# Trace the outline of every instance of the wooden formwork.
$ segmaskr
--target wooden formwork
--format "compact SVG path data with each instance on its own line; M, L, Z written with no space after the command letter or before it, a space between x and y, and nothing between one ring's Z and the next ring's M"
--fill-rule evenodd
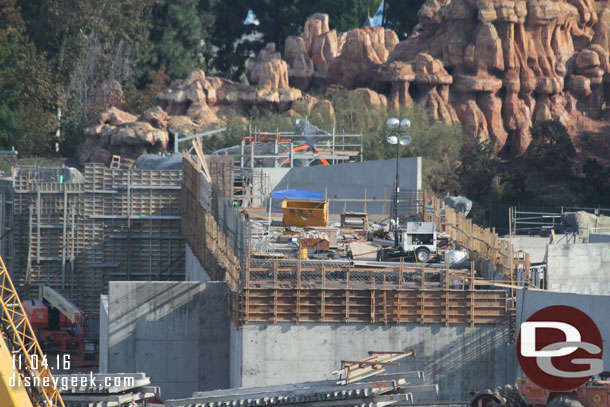
M107 283L111 280L154 280L160 277L180 279L184 276L184 247L180 230L181 208L180 201L181 171L135 170L110 169L98 164L87 164L83 179L78 182L56 182L55 177L40 179L26 171L27 176L14 175L13 184L15 199L16 261L12 271L25 298L37 297L39 285L48 285L58 290L88 313L99 313L99 295L107 291Z
M244 275L245 279L240 282L241 292L234 307L239 310L239 323L318 322L399 323L436 323L448 325L470 325L506 322L507 292L503 290L475 290L477 285L490 284L475 278L474 268L463 270L406 268L400 263L398 267L385 269L370 269L326 267L322 263L322 269L301 267L300 263L295 267L280 267L277 263L267 268L249 268Z
M399 323L436 323L448 325L468 325L496 323L504 323L506 319L506 292L499 290L396 289L372 289L346 288L342 289L254 288L245 288L240 298L240 323L317 322Z
M184 215L182 219L182 229L184 237L197 258L208 274L213 280L221 281L226 280L233 291L237 291L241 266L238 258L229 246L229 238L222 230L214 216L203 208L200 197L202 180L201 164L194 159L187 155L183 155L182 211Z

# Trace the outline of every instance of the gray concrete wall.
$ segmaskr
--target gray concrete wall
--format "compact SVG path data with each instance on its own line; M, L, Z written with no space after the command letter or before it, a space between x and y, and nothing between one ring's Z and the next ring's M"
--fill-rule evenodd
M271 190L296 189L304 189L316 192L327 193L327 198L364 198L364 190L367 189L367 198L384 199L384 188L387 200L391 200L396 166L396 160L379 160L377 161L359 162L340 164L330 166L316 165L318 166L293 168L289 170L273 168L264 169L265 174L269 175ZM415 158L401 158L400 163L400 185L402 189L422 189L422 161L420 156ZM382 212L383 207L382 203L368 203L367 212L374 214ZM347 203L347 211L363 211L363 203ZM331 203L330 209L331 213L340 213L344 206L343 202ZM389 202L386 206L386 212L390 211Z
M230 324L226 309L226 284L218 282L197 283L193 282L110 282L108 304L108 369L109 373L124 372L146 372L151 378L152 384L161 387L163 398L177 398L191 395L195 391L225 388L229 386Z
M466 327L449 327L433 324L426 325L414 324L388 325L336 324L303 324L298 326L287 324L271 325L247 325L242 327L240 341L242 350L241 373L241 385L245 387L325 379L333 379L330 373L341 367L341 360L357 360L368 356L368 351L407 351L410 347L416 350L417 356L406 358L399 367L388 366L387 371L425 370L427 383L438 383L440 390L440 400L469 400L467 393L508 383L514 383L515 373L514 345L508 345L508 333L505 325L483 325L472 328Z
M231 321L230 328L230 347L231 351L230 356L230 387L233 388L242 387L242 370L243 360L242 337L242 330L236 328L234 324Z
M553 291L587 294L610 294L610 243L595 243L593 244L553 244L548 246L548 288Z
M99 373L108 373L108 295L100 295L100 319L99 342Z
M211 281L210 277L197 258L190 247L188 243L185 243L185 281L193 281L204 282Z
M564 305L571 306L580 310L587 314L595 323L600 331L601 336L604 340L604 346L603 359L605 370L608 370L610 366L610 352L607 351L607 345L606 341L610 336L610 324L608 324L608 310L610 310L610 296L604 295L589 295L569 293L562 293L545 291L517 290L516 308L517 312L516 319L518 331L522 322L525 322L534 313L543 308L554 305ZM517 372L518 376L523 374L519 367Z
M514 246L516 250L524 250L530 254L530 263L542 263L546 261L547 247L550 241L550 237L522 236L513 236L510 240Z

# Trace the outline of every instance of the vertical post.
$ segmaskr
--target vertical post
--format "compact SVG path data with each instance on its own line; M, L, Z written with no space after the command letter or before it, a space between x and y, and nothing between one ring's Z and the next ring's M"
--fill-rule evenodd
M336 122L333 123L332 141L331 154L333 157L333 161L332 159L333 164L336 164L337 162L338 161L334 158L335 154L335 130Z
M364 191L364 208L363 212L366 213L367 213L367 189L365 186Z
M386 204L387 194L386 196L387 190L387 189L388 188L384 187L384 194L383 211L383 215L385 215L387 213L386 210L387 209Z
M250 141L250 168L253 169L254 169L254 142L252 138Z
M293 143L291 140L290 145L289 156L290 168L293 168L294 155L293 148Z
M244 165L244 159L245 145L245 141L243 138L241 142L240 159L240 169L242 169L243 171Z
M277 164L278 160L277 157L279 150L278 151L279 146L278 143L278 139L280 136L279 129L276 128L276 135L274 149L274 156L275 154L274 161L274 168L277 168Z
M398 196L400 191L399 176L399 169L400 147L400 143L398 139L397 144L396 153L396 163L395 186L395 190L394 205L395 203L394 212L395 226L395 230L397 230L399 226L399 212L398 208L399 202L399 198Z
M326 286L325 271L325 261L323 258L322 265L322 279L321 300L321 322L325 322L325 290Z
M41 263L40 262L41 237L41 194L39 188L37 191L37 202L36 206L37 222L36 221L37 227L37 264Z
M277 288L278 274L278 259L279 258L275 257L274 268L273 272L274 276L274 292L273 296L274 298L273 307L274 323L277 323L277 306L278 292Z
M470 296L470 314L471 318L470 325L472 327L474 327L475 321L475 281L474 283L475 274L474 261L471 261L470 278L470 288L469 292Z
M445 304L445 325L448 326L449 324L449 269L449 263L447 259L445 261L445 267L444 278L445 282L444 284Z
M67 203L68 197L66 189L64 189L63 215L63 223L62 258L61 282L61 288L64 289L65 287L65 276L66 256L67 248L66 250L67 242Z
M349 266L346 275L346 279L345 300L346 305L345 314L345 322L349 322L349 299L350 295L349 288L350 275L350 271Z

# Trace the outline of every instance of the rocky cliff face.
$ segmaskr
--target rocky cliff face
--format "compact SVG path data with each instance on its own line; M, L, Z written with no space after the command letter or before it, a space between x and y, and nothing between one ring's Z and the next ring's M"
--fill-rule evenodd
M270 43L248 62L246 73L249 86L214 77L207 78L202 70L194 70L187 79L176 80L157 96L159 106L137 117L112 109L102 114L98 123L87 130L87 139L80 156L81 163L92 161L108 162L113 153L132 159L143 153L167 151L172 134L192 134L200 128L218 122L218 115L231 109L245 116L253 106L294 115L333 115L332 104L301 94L307 90L339 87L353 91L371 106L379 109L423 103L434 118L447 124L460 122L468 137L489 139L497 150L512 155L523 154L531 140L531 128L539 120L558 119L574 133L580 131L581 123L603 119L610 96L610 2L586 0L427 0L419 12L420 24L407 40L400 42L394 32L378 27L367 27L340 33L329 29L328 15L316 14L307 19L302 35L287 37L283 57Z
M415 60L423 52L440 61L453 78L447 108L454 109L468 135L491 139L497 149L506 148L514 155L524 152L530 141L530 128L537 120L556 119L571 127L581 113L593 118L599 118L609 94L604 89L609 82L608 71L610 9L607 3L588 0L485 1L481 0L427 0L419 13L421 32L398 45L389 57L389 61L404 62Z
M558 119L569 128L574 126L579 116L584 115L597 120L602 114L609 96L610 9L607 1L577 0L428 0L419 12L420 23L413 35L399 43L393 32L379 28L355 29L346 34L337 34L328 30L327 17L316 14L309 19L301 36L287 38L285 58L289 66L290 84L304 90L309 86L339 84L349 88L365 86L387 94L390 106L408 106L415 101L426 105L436 119L448 123L460 121L467 135L491 140L497 151L504 149L512 155L523 153L531 141L530 129L537 120Z

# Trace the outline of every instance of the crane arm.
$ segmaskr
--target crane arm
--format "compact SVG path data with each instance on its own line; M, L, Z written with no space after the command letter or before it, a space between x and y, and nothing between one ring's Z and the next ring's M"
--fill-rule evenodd
M58 390L53 384L53 379L49 367L42 363L44 355L40 347L2 258L0 256L0 331L9 350L13 355L21 358L22 364L19 374L22 380L27 378L28 383L38 383L27 388L33 407L65 407L64 403ZM3 370L7 368L4 364L0 366L3 376L7 373ZM4 407L4 400L0 400L0 404ZM14 366L11 366L11 374Z

